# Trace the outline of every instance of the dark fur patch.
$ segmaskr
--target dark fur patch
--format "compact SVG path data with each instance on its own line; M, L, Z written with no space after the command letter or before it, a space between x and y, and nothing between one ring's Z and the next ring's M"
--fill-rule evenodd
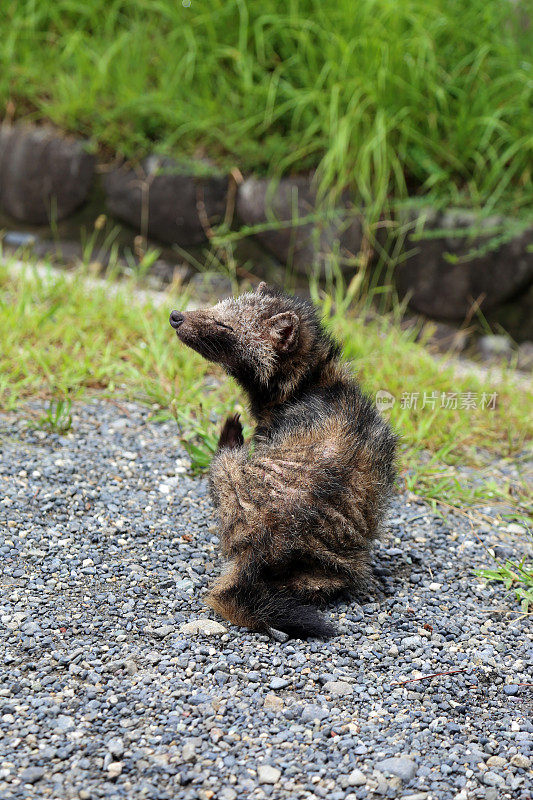
M253 629L267 633L269 628L277 628L293 637L302 638L314 637L326 639L334 635L335 629L317 610L315 606L303 602L284 588L280 588L266 582L247 570L241 571L236 582L219 593L213 592L210 596L210 603L224 616L231 619L232 609L245 609L249 617L249 624Z
M227 418L222 428L218 443L218 448L228 448L232 449L244 446L243 430L240 421L240 415L236 414Z

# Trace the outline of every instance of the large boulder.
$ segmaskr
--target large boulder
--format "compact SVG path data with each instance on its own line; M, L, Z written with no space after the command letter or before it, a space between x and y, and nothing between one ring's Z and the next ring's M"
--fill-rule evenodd
M38 127L22 124L0 126L0 207L6 214L19 221L30 224L43 224L65 218L86 200L93 181L95 158L88 150L88 143L58 134L55 130L46 126Z
M136 170L125 165L108 172L104 179L107 204L112 214L146 235L166 243L175 243L186 246L200 244L206 241L209 229L223 220L225 214L228 186L228 179L224 176L208 174L205 164L199 163L192 169L166 157L148 156Z
M477 300L483 312L487 312L526 289L533 279L533 227L523 229L507 241L503 238L496 248L491 241L504 227L504 220L499 217L481 219L472 212L426 210L415 217L413 212L398 221L410 228L404 248L408 255L407 259L396 268L395 276L400 295L410 295L409 305L416 310L436 319L463 320L474 304Z
M339 254L341 264L359 253L363 240L363 232L360 217L352 210L346 197L337 209L327 211L318 205L312 176L299 176L274 180L249 177L238 188L236 211L240 222L247 226L258 227L255 236L282 264L293 268L299 273L308 275L316 266L322 271L334 252ZM313 214L313 220L305 222L300 221Z

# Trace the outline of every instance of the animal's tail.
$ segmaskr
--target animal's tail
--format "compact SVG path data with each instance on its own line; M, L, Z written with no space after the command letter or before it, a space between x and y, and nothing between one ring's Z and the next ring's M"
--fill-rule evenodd
M270 584L252 571L246 568L231 573L220 579L207 598L207 602L217 613L237 625L245 626L258 631L268 632L272 629L276 629L296 638L314 637L326 639L336 634L334 626L327 622L314 606L303 602L287 590Z

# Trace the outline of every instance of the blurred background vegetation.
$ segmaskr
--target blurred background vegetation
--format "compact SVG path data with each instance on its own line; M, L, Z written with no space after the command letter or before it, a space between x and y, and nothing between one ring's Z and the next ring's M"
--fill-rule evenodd
M321 194L331 198L350 186L355 200L380 213L393 199L423 194L436 203L517 212L531 206L533 151L533 46L527 3L492 0L288 0L283 5L273 0L44 0L3 0L0 21L0 102L8 119L24 117L51 121L63 129L89 137L102 152L136 159L153 151L180 156L207 156L223 167L280 175L317 168Z

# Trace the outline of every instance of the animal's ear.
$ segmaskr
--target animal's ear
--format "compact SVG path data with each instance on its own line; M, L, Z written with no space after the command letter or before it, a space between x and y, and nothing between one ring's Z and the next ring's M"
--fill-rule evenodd
M268 286L266 282L262 281L258 284L258 285L256 289L256 293L261 294L266 294L268 291Z
M288 311L276 315L270 318L267 323L270 337L275 348L278 352L287 353L293 351L298 345L300 321L296 313Z

